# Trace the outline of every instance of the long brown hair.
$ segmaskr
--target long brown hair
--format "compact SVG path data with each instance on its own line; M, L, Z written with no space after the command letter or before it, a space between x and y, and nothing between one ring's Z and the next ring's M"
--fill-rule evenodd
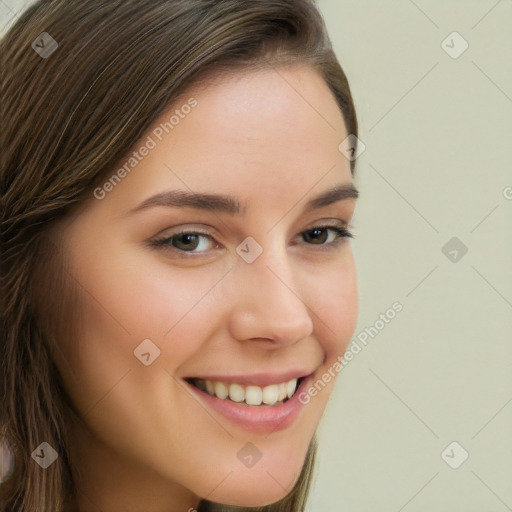
M2 249L0 344L2 367L0 378L0 434L4 434L15 457L14 473L0 488L0 509L10 512L62 512L75 503L74 466L69 454L68 422L76 412L64 389L55 361L56 348L66 329L76 326L79 290L66 268L65 259L45 236L57 220L65 219L91 194L94 188L132 148L157 117L193 84L208 74L228 70L242 71L255 66L270 66L305 63L315 67L324 78L339 105L349 134L357 135L357 119L347 79L333 51L322 18L312 0L40 0L25 11L0 42L2 75L0 85L2 128L0 152L1 227ZM269 512L303 512L312 476L316 439L312 439L300 477L291 493L278 503L253 510ZM59 453L57 461L44 471L31 459L32 450L45 440ZM202 500L199 511L242 511L247 509L218 505Z

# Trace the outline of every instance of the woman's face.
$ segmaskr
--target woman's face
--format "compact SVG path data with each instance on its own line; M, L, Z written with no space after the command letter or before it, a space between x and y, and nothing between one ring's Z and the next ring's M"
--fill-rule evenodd
M254 506L275 502L287 494L297 480L309 445L333 387L333 365L343 353L355 329L358 308L355 266L350 240L344 235L355 208L349 162L337 147L348 136L340 110L326 84L312 68L302 66L225 75L193 89L160 118L134 148L139 156L123 160L95 193L81 208L74 220L58 232L71 263L71 272L85 295L84 326L62 349L67 358L58 361L67 389L88 428L75 431L76 459L83 474L81 499L107 510L178 510L197 503L197 497L228 504ZM329 370L320 390L312 398L306 391Z

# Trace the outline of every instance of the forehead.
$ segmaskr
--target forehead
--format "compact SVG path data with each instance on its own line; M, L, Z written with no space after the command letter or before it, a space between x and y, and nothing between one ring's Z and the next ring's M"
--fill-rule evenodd
M323 78L311 67L302 65L279 68L274 67L255 71L239 71L214 77L190 90L181 102L192 96L197 99L198 104L189 120L181 125L178 137L195 136L197 143L206 143L214 138L218 142L233 144L231 153L256 151L262 147L276 150L273 156L280 152L291 160L294 155L300 155L314 147L320 149L328 148L334 138L335 142L346 133L343 117L333 95ZM216 145L212 144L208 149L214 151ZM166 118L167 112L155 124Z
M233 193L241 196L265 195L277 187L283 192L302 193L316 182L323 180L324 189L331 184L347 183L351 179L349 162L337 148L347 135L342 114L329 88L321 76L312 68L304 66L282 68L270 68L251 72L240 71L210 78L191 88L157 119L142 138L139 147L150 142L151 148L123 181L110 195L115 196L123 192L123 202L132 207L146 196L171 188L193 191Z

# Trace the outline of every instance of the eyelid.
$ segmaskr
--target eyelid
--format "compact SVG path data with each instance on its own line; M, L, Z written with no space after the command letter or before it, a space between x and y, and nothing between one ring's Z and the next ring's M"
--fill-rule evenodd
M304 229L300 233L316 228L314 227L336 227L348 229L350 228L350 223L340 219L329 218L325 219L320 219L315 221L311 223Z
M181 234L198 234L214 238L218 237L217 230L211 226L208 226L213 232L203 229L192 224L190 225L181 225L161 231L162 232L149 240L151 241L158 239L166 239ZM307 226L297 233L299 235L316 228L338 227L349 231L352 227L350 223L340 219L333 219L319 219L308 224Z

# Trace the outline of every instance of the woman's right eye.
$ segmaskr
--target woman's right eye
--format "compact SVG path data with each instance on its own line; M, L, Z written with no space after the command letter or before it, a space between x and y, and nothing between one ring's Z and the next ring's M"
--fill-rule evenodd
M154 239L150 242L150 246L174 250L185 253L198 254L203 253L208 251L208 244L215 242L215 241L211 235L199 232L189 231L180 231L169 236L165 236Z

